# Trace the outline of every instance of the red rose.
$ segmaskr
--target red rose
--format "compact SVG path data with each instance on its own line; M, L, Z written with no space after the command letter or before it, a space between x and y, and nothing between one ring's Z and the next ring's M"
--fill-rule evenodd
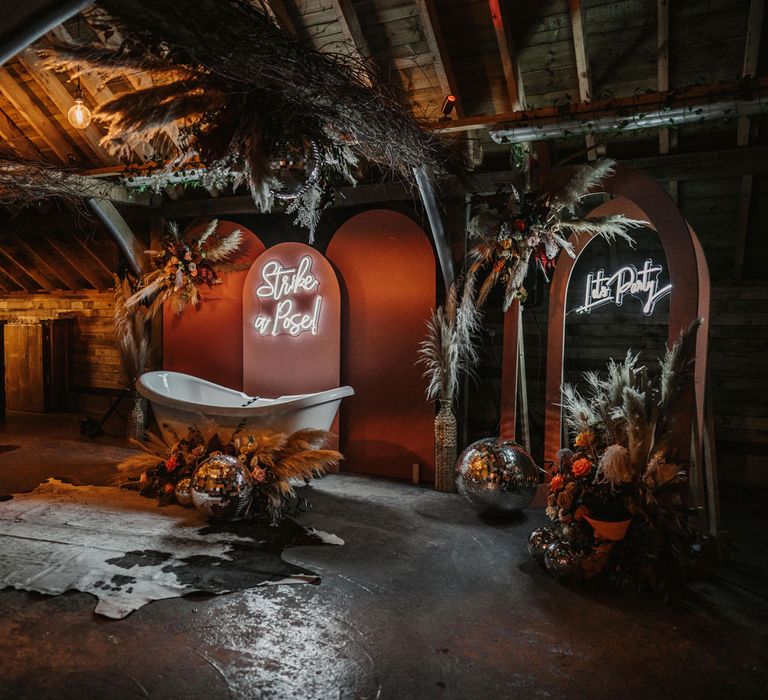
M172 471L176 469L178 465L178 461L175 455L173 455L165 461L165 466L167 471Z
M558 490L562 488L564 483L564 477L558 474L553 476L549 484L549 490L553 492Z
M516 219L513 223L514 228L519 231L521 232L525 230L526 228L526 224L523 220L519 219Z

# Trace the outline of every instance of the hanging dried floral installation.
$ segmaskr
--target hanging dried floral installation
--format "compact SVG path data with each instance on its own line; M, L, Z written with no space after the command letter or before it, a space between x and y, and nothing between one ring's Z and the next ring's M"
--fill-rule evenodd
M232 262L240 247L243 233L238 229L223 237L217 234L218 220L213 219L199 238L187 240L181 236L175 223L170 223L161 249L145 251L151 258L153 269L139 280L136 291L125 301L126 311L139 314L142 307L146 307L148 317L152 318L166 301L170 301L175 312L179 314L189 305L198 306L201 302L200 287L205 286L211 287L221 283L220 273L246 268Z
M408 179L414 166L429 166L436 172L459 171L458 158L437 137L424 130L396 98L389 88L362 63L342 54L320 52L302 45L295 37L279 28L261 5L245 0L189 0L183 3L150 3L139 0L101 0L84 13L90 25L106 38L118 29L123 41L60 45L44 53L48 67L73 71L94 67L109 78L141 71L151 78L151 86L117 96L99 105L93 116L107 125L104 145L117 155L128 152L128 136L149 139L171 123L181 123L184 151L172 166L198 155L212 176L222 172L247 185L259 210L269 211L275 200L288 198L297 222L313 232L320 211L332 201L334 189L344 182L355 183L355 168L360 158ZM280 184L279 174L288 162L304 162L306 182L291 191Z
M644 221L630 219L620 214L586 219L577 216L577 208L584 197L593 192L614 172L615 161L606 159L592 165L583 166L560 193L520 192L513 186L511 194L501 206L495 206L487 201L481 203L468 225L468 236L475 241L469 253L470 275L487 270L486 276L479 288L477 302L479 308L484 306L492 289L499 283L504 287L503 310L507 310L513 301L526 299L526 292L523 284L530 264L533 260L545 274L555 265L555 259L561 250L573 257L573 248L567 240L570 234L586 233L601 236L610 242L618 238L633 242L628 232L632 228L647 225Z

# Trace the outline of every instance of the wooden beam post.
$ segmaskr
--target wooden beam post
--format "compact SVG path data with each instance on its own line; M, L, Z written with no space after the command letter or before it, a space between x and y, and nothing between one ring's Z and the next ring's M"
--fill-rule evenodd
M576 64L577 68L580 100L589 103L592 99L593 88L589 63L587 56L585 36L583 25L583 11L581 0L569 0L569 6ZM595 161L598 155L595 136L591 134L586 136L587 156L589 161Z
M439 13L433 0L416 0L416 6L418 10L425 39L428 45L434 61L434 65L440 85L444 97L451 93L456 99L455 108L452 116L457 118L463 116L463 106L441 26L439 20Z
M754 182L754 175L750 173L742 176L741 181L739 204L739 213L737 223L733 267L733 282L738 284L742 280L747 237L748 235L752 193ZM756 76L757 71L764 11L765 0L751 0L749 14L742 73L742 77ZM737 147L748 147L750 139L751 122L748 116L740 116L737 121Z
M505 78L511 109L516 111L525 109L525 97L523 84L513 40L508 19L504 14L499 0L488 0L489 7Z
M351 0L331 0L333 9L338 23L346 40L355 50L362 61L372 58L372 53L362 29L357 13Z

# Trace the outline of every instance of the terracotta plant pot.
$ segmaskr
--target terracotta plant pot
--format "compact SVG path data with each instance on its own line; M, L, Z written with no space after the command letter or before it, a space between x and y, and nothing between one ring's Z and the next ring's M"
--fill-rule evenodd
M613 541L618 541L624 538L632 520L616 521L604 521L585 516L585 518L592 527L596 534L603 539Z

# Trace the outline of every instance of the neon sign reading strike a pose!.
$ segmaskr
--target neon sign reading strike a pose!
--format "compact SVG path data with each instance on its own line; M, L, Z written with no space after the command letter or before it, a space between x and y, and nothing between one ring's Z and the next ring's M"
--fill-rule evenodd
M609 277L603 270L587 275L584 305L575 310L579 313L587 313L606 304L612 303L621 306L626 295L635 296L643 302L643 314L651 315L658 301L671 293L672 284L661 287L658 279L662 269L661 265L654 265L653 261L646 260L642 269L638 270L633 264L623 267Z
M286 334L296 337L305 331L317 336L322 299L318 291L319 282L312 271L312 258L308 255L304 255L295 268L285 268L277 258L264 263L261 274L263 282L256 290L256 295L261 301L261 311L254 321L254 327L261 336L269 335L274 336ZM271 314L264 311L270 306Z

